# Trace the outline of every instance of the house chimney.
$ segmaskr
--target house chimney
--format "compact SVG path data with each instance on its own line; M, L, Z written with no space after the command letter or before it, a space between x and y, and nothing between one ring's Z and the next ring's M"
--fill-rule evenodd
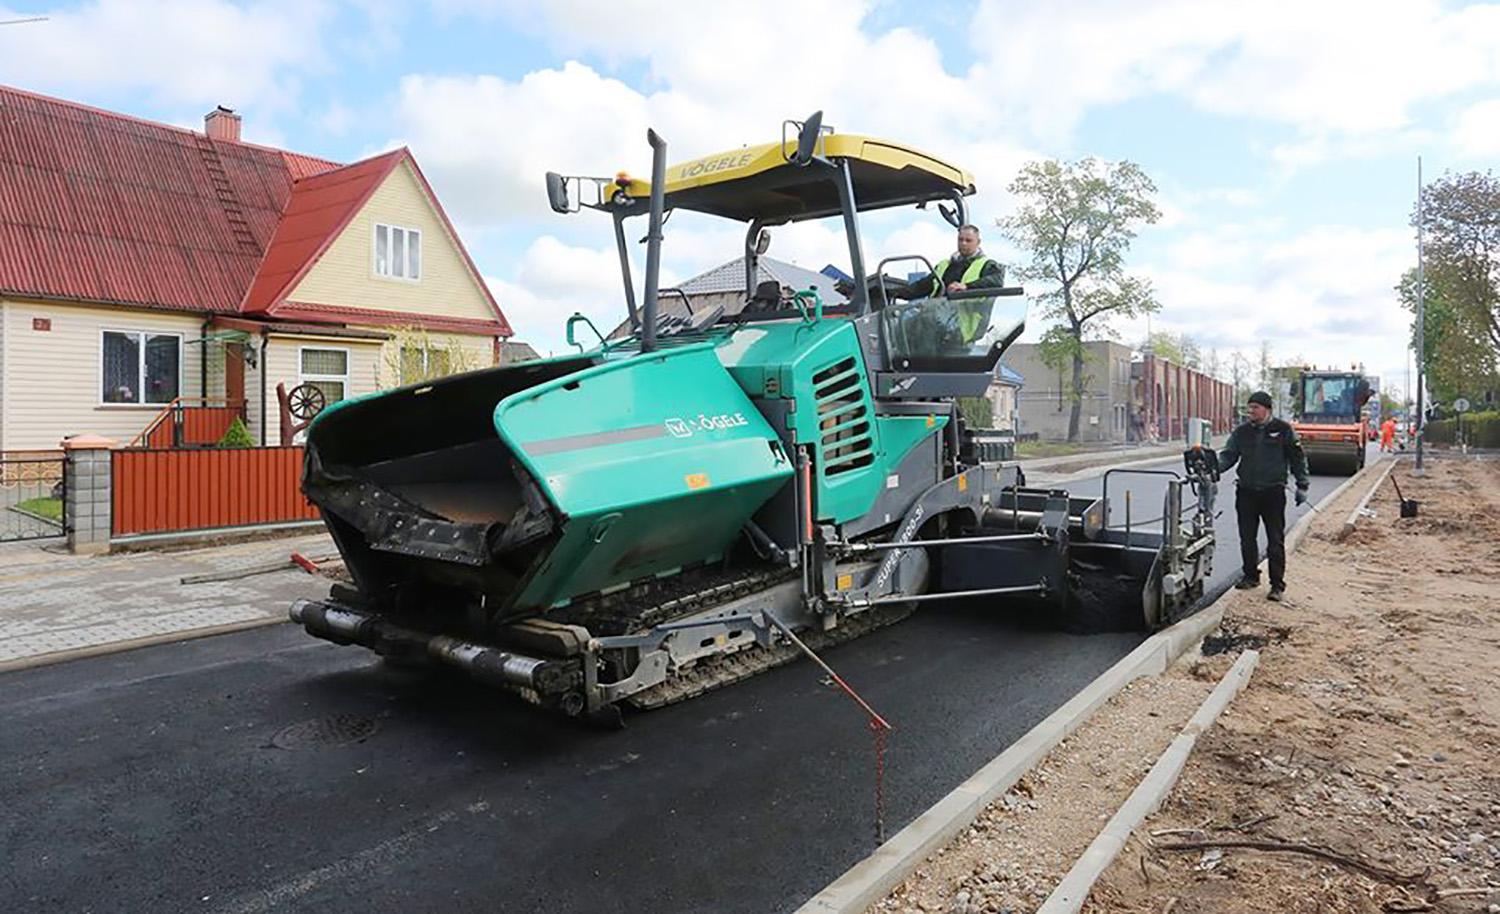
M232 142L239 142L241 131L241 117L232 110L220 105L204 117L206 135L211 139Z

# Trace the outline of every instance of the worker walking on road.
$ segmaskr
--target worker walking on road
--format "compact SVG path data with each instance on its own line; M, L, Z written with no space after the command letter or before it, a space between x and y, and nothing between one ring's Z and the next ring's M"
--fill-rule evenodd
M1258 391L1250 395L1248 403L1249 419L1234 430L1219 455L1219 466L1221 473L1238 464L1236 501L1243 575L1236 588L1253 589L1259 586L1257 532L1263 522L1266 532L1270 583L1269 600L1281 602L1285 589L1285 487L1288 471L1296 478L1295 504L1306 503L1309 480L1306 458L1299 439L1290 424L1272 416L1272 401L1269 393Z
M1395 448L1394 444L1396 429L1396 424L1394 419L1388 416L1381 425L1380 432L1380 452L1394 452Z

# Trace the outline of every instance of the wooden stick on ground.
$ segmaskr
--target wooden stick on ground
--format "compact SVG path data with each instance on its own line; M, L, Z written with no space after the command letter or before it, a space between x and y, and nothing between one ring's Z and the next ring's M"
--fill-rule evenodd
M1158 845L1158 849L1169 851L1183 851L1213 849L1245 849L1269 852L1294 853L1321 858L1362 873L1374 879L1396 885L1427 886L1428 871L1408 875L1351 858L1328 849L1305 844L1267 840L1207 840Z

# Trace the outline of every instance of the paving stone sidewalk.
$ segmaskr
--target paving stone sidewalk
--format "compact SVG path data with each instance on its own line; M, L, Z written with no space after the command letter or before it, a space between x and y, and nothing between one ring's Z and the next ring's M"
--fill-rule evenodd
M292 599L327 595L329 580L288 564L288 568L225 581L181 584L182 577L246 569L289 557L293 551L316 559L336 552L325 532L173 552L148 552L93 556L71 556L57 541L0 544L0 670L73 656L83 651L124 642L138 644L179 634L187 637L230 626L282 621Z

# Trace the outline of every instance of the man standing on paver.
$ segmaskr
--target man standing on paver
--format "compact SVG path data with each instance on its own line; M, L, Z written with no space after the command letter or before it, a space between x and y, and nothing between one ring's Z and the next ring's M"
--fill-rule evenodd
M1236 507L1241 548L1243 577L1235 586L1240 589L1253 589L1259 586L1257 534L1262 522L1266 530L1270 585L1268 600L1281 602L1285 589L1285 485L1289 469L1296 481L1295 504L1306 503L1309 480L1306 458L1299 439L1290 424L1272 416L1272 399L1266 391L1256 391L1248 399L1249 419L1234 430L1218 457L1220 472L1239 464L1236 486Z

